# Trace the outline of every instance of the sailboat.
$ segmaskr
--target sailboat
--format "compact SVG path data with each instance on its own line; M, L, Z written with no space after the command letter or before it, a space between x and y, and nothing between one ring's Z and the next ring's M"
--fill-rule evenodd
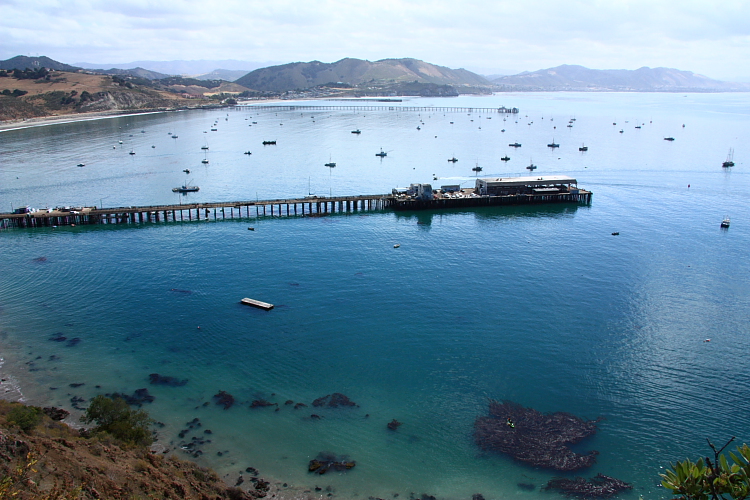
M327 167L332 168L336 167L336 163L331 161L331 158L329 154L329 162L324 165Z
M380 152L375 154L375 156L378 156L382 158L386 156L387 156L387 152L384 152L381 147L381 151Z
M726 161L722 163L722 167L731 167L735 166L735 164L733 160L733 153L734 153L732 148L730 148Z
M200 188L197 186L191 186L187 183L179 187L173 188L172 191L182 193L195 192L199 191Z
M586 146L582 143L582 146L578 148L580 150L578 151L584 152L588 151L588 147Z
M477 165L471 169L478 175L478 173L482 171L482 167L479 166L477 162Z
M534 162L530 160L530 165L525 168L529 170L532 172L539 167L537 167L537 166L532 163Z

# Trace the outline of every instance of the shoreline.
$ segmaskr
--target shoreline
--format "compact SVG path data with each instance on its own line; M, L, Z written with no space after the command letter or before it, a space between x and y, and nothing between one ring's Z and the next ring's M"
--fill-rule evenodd
M207 105L192 107L184 107L168 109L122 110L96 111L83 113L75 113L60 115L52 115L22 119L0 121L0 133L31 128L53 125L106 119L118 117L124 117L165 113L189 110L202 109L221 109L233 106L219 104L217 105ZM266 99L257 103L293 102L280 99Z
M185 109L200 109L198 108L178 108L176 109L133 111L112 110L110 111L103 111L75 114L58 115L15 120L11 120L0 122L0 133L5 132L52 125L78 122L85 121L92 121L112 118L165 113L175 111L179 111Z

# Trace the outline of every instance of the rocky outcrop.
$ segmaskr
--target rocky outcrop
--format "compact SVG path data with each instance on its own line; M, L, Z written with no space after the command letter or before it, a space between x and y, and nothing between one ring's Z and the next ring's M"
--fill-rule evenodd
M507 454L517 460L534 466L563 471L571 471L589 467L595 463L598 452L592 451L585 455L578 454L571 450L568 445L577 443L596 432L598 420L587 421L568 413L560 412L545 414L510 401L491 401L489 407L489 416L477 417L474 427L474 435L477 446L486 451L493 451Z
M576 477L572 479L564 478L554 478L542 489L556 489L568 496L574 496L585 499L602 498L609 498L617 494L622 491L629 490L633 488L632 484L599 473L595 477L588 480L581 477Z

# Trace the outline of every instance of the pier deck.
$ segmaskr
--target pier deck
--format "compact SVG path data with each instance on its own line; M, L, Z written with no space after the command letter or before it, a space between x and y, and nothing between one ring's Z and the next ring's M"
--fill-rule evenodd
M437 197L430 200L418 200L401 196L380 194L331 197L310 197L283 199L143 206L117 207L107 208L85 207L71 211L47 210L21 214L11 213L0 213L0 229L48 227L53 226L99 224L138 224L152 222L174 222L198 220L221 220L225 219L294 216L321 216L329 214L391 209L400 211L409 210L442 209L488 206L539 204L556 203L590 203L592 193L581 189L574 193L540 194L519 194L504 196L470 196L458 198Z

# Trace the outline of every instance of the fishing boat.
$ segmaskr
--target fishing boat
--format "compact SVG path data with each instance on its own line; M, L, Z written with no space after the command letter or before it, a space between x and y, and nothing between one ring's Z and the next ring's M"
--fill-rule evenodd
M203 164L209 164L209 160L206 158L205 158L200 162Z
M733 160L733 150L734 149L730 148L726 161L722 162L722 167L731 167L735 166L735 164Z
M582 144L582 146L577 149L582 152L588 151L588 147Z
M477 164L476 166L471 169L478 174L478 173L482 171L482 167L481 167Z
M336 167L336 163L331 161L331 157L329 155L329 162L324 165L327 167L332 168Z
M554 137L553 140L551 143L547 144L547 147L554 149L555 148L559 148L560 146L559 144L554 142Z
M664 140L669 141L670 141L670 142L675 140L674 137L665 137Z
M182 193L195 192L199 191L200 188L197 186L191 186L187 183L179 187L173 188L172 191L175 192Z
M730 224L730 219L727 215L722 221L720 225L720 227L725 228L729 228Z
M501 160L502 161L506 162L510 160L510 157L506 155L507 156L502 157Z
M217 131L217 129L216 128L212 128L209 130L213 131Z
M173 139L177 139L179 137L177 135L173 135L171 136Z
M190 172L190 170L188 169L184 169L183 172L187 174L191 173Z
M265 146L266 145L276 145L276 140L264 140L262 144Z
M131 155L135 155L136 153L135 154L134 150L130 149L132 150L128 153Z
M85 165L84 163L81 163L77 164L77 167L84 167Z
M447 160L449 162L455 163L459 160L455 157L453 157Z
M249 155L253 154L252 153L251 151L246 151L242 154Z
M517 148L522 146L521 143L516 142L514 143L509 144L509 147L512 147Z
M352 130L351 133L354 134L361 134L361 130L357 129L356 130Z
M379 152L374 155L382 158L387 156L387 152L384 152L381 147L381 151Z

